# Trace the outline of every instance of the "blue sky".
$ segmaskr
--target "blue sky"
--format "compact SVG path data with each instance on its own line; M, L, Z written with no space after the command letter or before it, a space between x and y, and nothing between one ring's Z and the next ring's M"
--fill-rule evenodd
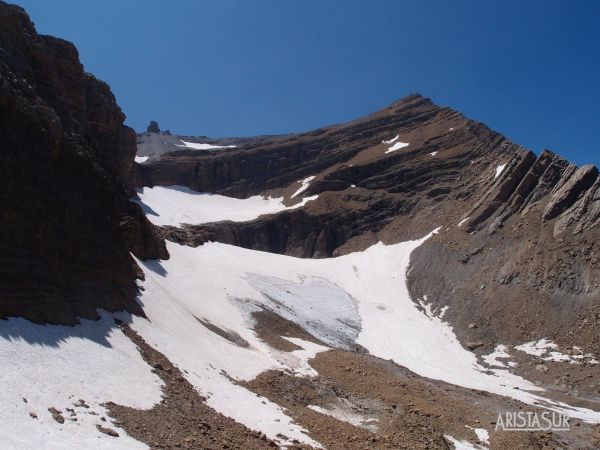
M414 91L481 121L537 153L547 147L578 163L600 163L600 1L588 0L467 1L333 0L215 0L210 2L198 0L157 1L109 0L94 2L71 0L17 0L29 13L40 32L59 36L76 43L86 69L110 84L132 127L142 130L152 118L164 128L183 135L236 136L295 132L349 120L376 110Z

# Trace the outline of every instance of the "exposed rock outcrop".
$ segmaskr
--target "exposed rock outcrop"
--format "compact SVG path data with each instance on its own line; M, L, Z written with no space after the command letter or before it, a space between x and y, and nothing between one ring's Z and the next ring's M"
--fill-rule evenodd
M160 129L158 123L155 121L150 121L150 122L147 128L147 132L150 133L160 133Z

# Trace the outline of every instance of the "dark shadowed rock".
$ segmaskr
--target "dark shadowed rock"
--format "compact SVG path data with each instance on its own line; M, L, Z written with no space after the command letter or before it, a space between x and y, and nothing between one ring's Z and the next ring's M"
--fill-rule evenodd
M151 121L148 126L147 128L147 132L150 133L160 133L160 129L158 123L155 121Z
M128 199L134 193L132 185L136 137L133 130L123 125L125 118L108 86L83 70L76 48L68 42L54 37L38 35L27 15L21 8L0 2L0 205L0 230L3 237L0 243L0 317L21 316L39 322L74 323L77 316L97 318L96 308L141 312L136 302L136 269L129 250L144 259L148 248L153 256L161 246L160 241L153 241L151 226Z

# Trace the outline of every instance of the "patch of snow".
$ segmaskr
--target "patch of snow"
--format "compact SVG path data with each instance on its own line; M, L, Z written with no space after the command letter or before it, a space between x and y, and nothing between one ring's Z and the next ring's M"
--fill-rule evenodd
M276 354L278 362L286 366L294 375L309 377L317 376L319 374L309 365L309 360L315 357L317 353L329 350L329 348L315 343L298 338L282 336L280 337L302 348L291 352L282 351L280 352L275 351L274 354Z
M435 152L431 152L430 154L432 157L437 155L438 151L433 151Z
M537 341L532 341L516 346L515 345L515 349L525 353L529 355L537 356L541 356L547 353L551 349L556 349L558 346L550 340L544 338Z
M130 449L142 449L147 447L129 436L112 422L102 404L109 401L134 408L148 409L161 400L162 381L143 360L134 344L115 326L113 318L107 312L99 311L100 321L82 320L77 326L38 325L17 317L0 321L0 403L0 439L3 448L19 449L46 448L56 449L71 448L111 449L116 447ZM120 435L117 439L97 431L97 423L114 428ZM65 419L63 425L56 422L48 411L51 406L62 412ZM90 408L74 407L79 399L83 399ZM72 421L67 408L75 409L77 421ZM30 412L37 413L37 420L29 416ZM107 422L100 421L100 417L106 417Z
M450 127L452 128L449 128L449 131L454 131L454 127Z
M458 223L458 227L460 227L471 218L469 217L466 218L462 220Z
M507 165L507 163L497 166L495 173L494 179L498 178L504 170Z
M300 188L291 195L291 198L294 198L303 192L308 188L311 181L315 179L315 176L310 176L300 181L301 185Z
M479 441L480 442L484 444L489 445L489 433L486 429L482 428L474 428L467 425L466 428L473 430L477 437Z
M445 307L440 308L438 314L435 314L434 310L431 306L431 303L428 303L428 299L427 295L423 295L423 300L418 299L417 301L419 305L423 308L423 311L425 315L431 318L435 317L442 318L448 309L448 306L443 306Z
M232 145L223 146L219 145L215 145L206 143L197 143L189 142L181 140L182 144L184 145L178 145L176 146L182 147L189 148L197 150L207 150L214 149L231 148L235 148L238 146Z
M399 142L394 143L389 149L385 151L386 154L390 153L408 146L410 145L409 143Z
M389 140L384 140L383 139L382 144L389 145L393 144L395 141L399 139L400 135L396 135L395 137Z
M355 184L351 184L350 188L351 187L352 188L356 188L356 185Z
M185 223L190 224L199 224L226 220L231 221L245 221L252 220L264 214L270 214L304 206L307 202L317 199L318 195L307 197L297 204L288 207L283 204L283 197L278 198L255 196L244 199L239 199L216 194L200 193L184 186L156 186L152 188L144 187L137 190L138 197L131 200L140 204L148 219L155 225L163 226L165 225L180 226Z
M510 359L511 355L507 353L507 347L504 345L497 345L492 353L482 356L483 360L490 366L495 367L503 367L501 368L509 367L513 367L517 365L517 363L510 361L507 362L499 361L499 359Z
M485 444L489 444L489 433L486 429L480 428L474 428L474 431L478 438L480 442L484 443Z
M320 407L316 405L309 405L308 408L320 413L361 428L367 429L373 432L377 432L377 420L354 412L347 408L343 408L337 405L332 405L331 407L327 408Z
M449 306L445 305L447 306L442 307L439 312L438 317L443 318L445 314L449 308Z
M541 357L544 361L559 362L567 362L571 364L578 364L585 360L589 364L595 365L599 363L591 353L584 354L579 347L573 347L574 351L579 352L576 354L568 354L557 351L558 345L551 341L545 338L537 341L533 341L514 347L518 350L534 356Z
M135 162L138 163L142 163L148 160L149 156L135 156Z
M445 438L454 446L455 450L482 450L486 448L478 445L471 444L470 442L464 440L460 440L456 439L449 435L444 435Z

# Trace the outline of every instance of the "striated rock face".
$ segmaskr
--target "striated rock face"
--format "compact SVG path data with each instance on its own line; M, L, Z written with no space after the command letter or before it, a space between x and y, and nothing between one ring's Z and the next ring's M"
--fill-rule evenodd
M147 128L147 132L150 133L160 133L160 129L158 123L155 121L150 121L150 122Z
M379 112L353 122L296 135L236 141L239 148L216 151L174 151L140 167L142 184L181 184L200 190L241 197L263 193L288 196L297 189L297 181L315 175L303 195L320 194L319 199L298 210L286 212L247 223L225 223L165 229L165 237L178 242L199 245L208 240L216 240L246 247L304 257L326 257L363 247L378 239L392 242L430 232L429 223L440 223L458 215L468 199L477 199L479 191L493 187L495 167L503 163L529 158L533 163L534 155L481 124L467 119L458 112L439 107L420 95L413 95ZM382 143L397 136L409 144L400 151L389 151L391 144ZM421 219L408 226L406 222L417 215Z
M543 219L552 219L558 216L564 212L583 196L587 193L588 189L594 184L598 177L598 169L592 165L587 165L580 168L571 176L566 178L558 190L551 196L550 200L543 213Z
M162 156L160 160L142 168L141 184L150 186L157 185L182 184L200 191L215 192L238 197L243 197L286 186L307 176L326 171L326 175L314 184L314 191L343 190L353 183L369 189L383 189L390 192L406 191L413 187L410 183L425 183L431 179L432 172L442 172L447 181L454 181L463 166L468 166L473 158L480 160L488 152L486 163L491 163L502 155L518 150L518 146L508 147L506 139L479 123L466 120L460 113L434 105L430 100L418 95L412 95L379 112L353 122L295 135L242 139L236 141L239 148L220 151L178 150ZM381 145L382 141L392 138L399 133L413 143L401 152L385 154L389 146ZM451 167L446 173L437 160L431 158L429 154L443 149L452 151Z
M325 257L355 248L357 239L365 245L378 238L391 242L416 236L425 229L424 223L445 223L467 217L464 229L471 232L484 230L488 233L495 233L514 216L529 217L530 212L548 203L541 219L544 223L560 216L557 227L564 231L568 228L574 232L591 226L597 219L596 189L590 189L597 178L597 170L591 166L579 169L548 150L538 156L478 123L467 119L458 112L438 106L420 95L412 95L379 112L349 123L295 135L241 139L235 140L239 148L219 151L174 150L168 141L155 143L168 151L138 169L138 185L184 185L200 191L243 197L260 193L287 193L297 181L309 176L315 176L303 195L321 194L321 199L300 211L284 213L245 224L231 223L169 229L164 233L169 239L198 246L207 240L218 240L246 247L306 257ZM397 152L387 152L390 146L383 143L396 135L409 144Z
M57 38L38 35L28 17L21 8L0 2L0 211L0 229L3 237L0 243L0 317L19 315L38 322L73 323L77 316L92 318L97 316L96 309L140 311L136 303L135 264L129 254L130 248L140 257L166 257L166 251L137 206L127 201L133 192L132 187L136 136L133 130L123 125L124 117L108 86L84 71L74 45Z

